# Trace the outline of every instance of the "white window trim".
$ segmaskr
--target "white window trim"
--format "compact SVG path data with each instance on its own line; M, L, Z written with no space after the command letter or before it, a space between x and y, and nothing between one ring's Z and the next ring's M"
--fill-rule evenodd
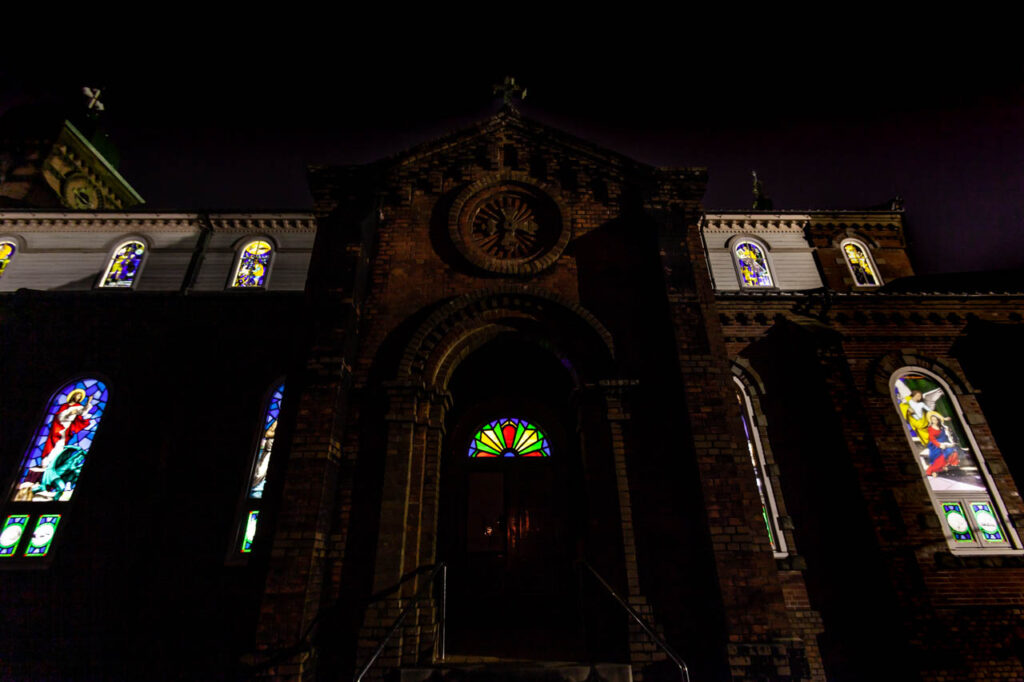
M265 235L259 235L246 238L236 243L235 254L232 266L229 272L229 276L226 288L231 291L262 290L268 290L270 285L272 275L279 248L278 244L271 238ZM264 282L261 286L247 287L240 287L235 284L245 248L255 242L266 242L271 246L270 258L267 264Z
M106 261L106 265L100 277L97 282L94 288L108 290L131 290L135 289L141 276L149 257L151 251L151 247L147 239L136 235L131 235L118 241L108 252ZM120 249L130 243L141 243L144 249L142 258L140 262L134 277L128 287L105 286L104 284L114 263L114 258Z
M761 239L747 234L740 234L731 238L727 243L740 291L776 291L780 288L774 265L772 261L768 244ZM758 246L764 255L769 275L772 281L771 286L750 286L745 284L736 250L737 245L744 242L751 242Z
M752 401L747 387L741 379L734 375L733 379L741 396L746 413L747 422L751 432L751 436L761 469L765 490L765 495L774 529L774 533L777 538L777 549L773 549L773 554L776 559L789 556L789 551L779 520L779 514L773 486L769 475L761 440L762 436L755 420Z
M839 246L843 258L851 275L854 287L864 289L873 289L882 286L884 283L870 249L864 241L856 238L846 238L841 241ZM846 244L853 244L859 247L865 255L872 268L877 283L864 285L858 283L851 261L845 250Z
M899 404L895 398L895 383L902 375L915 372L926 375L942 388L953 407L972 449L971 455L976 458L987 489L985 493L967 492L952 493L942 500L928 483L923 471L919 472L921 481L928 493L948 547L953 554L961 555L1022 554L1024 550L1016 530L1010 520L1008 511L986 465L984 457L956 396L947 383L933 372L917 365L907 365L897 369L891 376L889 382L889 395L897 414L902 432L911 452L915 452L915 446L899 411ZM942 509L942 502L962 502L968 504L972 501L978 501L985 494L998 512L1000 522L1007 536L1007 544L986 547L985 545L966 547L959 545L952 535ZM971 524L972 535L978 537L978 529ZM915 455L914 464L920 466Z

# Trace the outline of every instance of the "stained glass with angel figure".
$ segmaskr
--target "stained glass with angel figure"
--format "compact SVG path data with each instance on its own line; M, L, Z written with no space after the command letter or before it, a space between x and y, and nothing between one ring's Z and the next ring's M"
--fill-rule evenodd
M971 450L971 444L950 398L934 378L923 373L913 371L902 373L893 384L894 397L916 460L933 491L985 491L986 487L976 459Z

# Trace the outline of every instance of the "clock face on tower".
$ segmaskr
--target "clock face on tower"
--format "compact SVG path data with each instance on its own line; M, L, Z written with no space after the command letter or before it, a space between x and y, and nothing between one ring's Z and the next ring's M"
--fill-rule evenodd
M62 191L62 198L67 206L74 209L95 209L100 208L102 202L100 192L93 182L83 175L73 175L66 179Z

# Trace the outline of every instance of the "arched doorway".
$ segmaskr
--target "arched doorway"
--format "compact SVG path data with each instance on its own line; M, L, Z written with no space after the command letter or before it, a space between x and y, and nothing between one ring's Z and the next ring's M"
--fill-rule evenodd
M574 387L571 375L556 355L523 333L507 332L494 338L462 360L448 385L452 399L442 457L439 558L449 563L449 651L462 655L559 660L582 660L585 645L573 563L584 539L586 504L572 396ZM548 448L520 455L515 446L517 432L526 439L545 438ZM483 451L471 457L471 447L483 429L485 443L499 439L494 453Z

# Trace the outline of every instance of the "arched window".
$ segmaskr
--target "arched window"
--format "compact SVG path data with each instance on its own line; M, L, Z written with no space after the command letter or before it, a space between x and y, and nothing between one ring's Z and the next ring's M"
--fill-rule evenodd
M131 288L140 269L146 249L145 244L137 239L121 243L114 251L109 261L105 272L99 284L100 288Z
M845 259L857 286L866 287L880 286L882 282L866 244L854 239L845 239L841 245Z
M0 277L2 277L17 250L17 245L12 241L4 240L0 240Z
M273 247L267 239L259 239L248 242L240 249L232 279L231 288L260 288L266 285L273 253Z
M19 476L8 504L9 510L0 533L0 559L17 556L42 557L47 555L67 503L72 499L98 427L106 409L108 394L105 384L97 379L82 379L63 386L53 397L24 457ZM25 536L30 528L32 536Z
M983 457L962 417L959 406L946 385L934 375L918 367L906 367L897 371L891 378L892 397L902 422L905 437L934 503L936 512L943 523L947 540L953 548L1006 548L1011 546L1004 512L985 469Z
M492 421L479 429L474 435L468 450L468 456L472 458L486 458L547 457L551 455L549 442L545 433L537 426L523 419L506 417Z
M271 392L260 427L259 436L247 484L241 519L238 529L238 543L233 551L245 554L251 553L254 544L255 534L259 517L267 474L275 440L283 397L284 385L280 384Z
M768 539L773 551L778 556L787 552L785 539L780 531L778 509L771 483L766 473L767 469L764 454L764 448L761 440L762 436L757 426L750 397L745 386L739 378L734 377L741 421L752 468L760 498L762 514Z
M775 286L772 274L769 265L764 245L757 241L747 238L737 240L732 247L741 288L763 288Z

